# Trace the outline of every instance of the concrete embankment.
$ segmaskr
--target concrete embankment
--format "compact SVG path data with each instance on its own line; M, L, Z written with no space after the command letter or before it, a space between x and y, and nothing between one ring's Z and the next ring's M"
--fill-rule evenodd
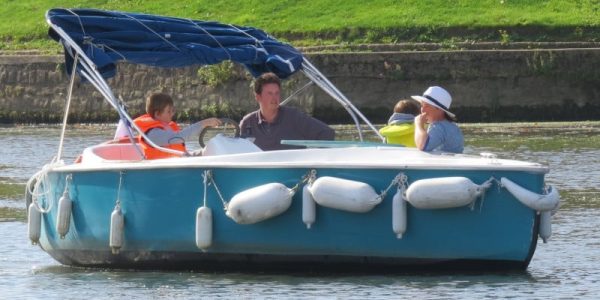
M493 47L473 49L463 47L459 50L429 49L421 47L420 51L384 46L359 50L368 52L335 52L331 49L307 49L307 58L318 68L359 108L374 122L385 122L397 100L422 93L429 85L439 85L448 89L454 97L452 108L463 122L578 120L600 120L600 47L546 48L534 45L535 49L497 49ZM108 81L117 96L126 102L132 115L137 115L143 111L145 96L151 91L163 91L175 96L179 119L195 119L213 115L227 116L238 120L244 113L255 109L256 105L249 87L252 78L240 67L221 67L211 70L194 68L156 69L122 63L118 67L118 75ZM0 55L0 122L57 122L61 120L67 96L68 78L65 72L62 56L46 56L26 54L10 55ZM116 120L116 114L91 85L79 82L75 86L70 118L71 122L103 122ZM351 123L344 109L317 87L313 86L304 90L291 103L330 123ZM307 81L300 73L284 82L284 96L305 85Z

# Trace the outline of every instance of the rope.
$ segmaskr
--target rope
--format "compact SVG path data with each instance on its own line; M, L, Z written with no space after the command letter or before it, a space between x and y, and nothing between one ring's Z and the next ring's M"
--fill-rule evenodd
M70 83L68 91L67 102L65 106L65 110L62 127L60 139L59 146L56 159L60 160L62 153L64 143L64 139L66 130L68 115L72 98L72 94L74 86L75 77L77 65L79 62L79 55L77 52L74 58L73 67L71 73Z
M204 206L206 206L207 196L206 192L207 190L207 183L209 179L211 181L208 185L212 184L224 206L224 210L226 211L228 206L228 202L224 198L217 185L212 174L212 170L206 170L202 176L205 183L204 192ZM295 186L290 189L294 192L292 195L296 193L299 187L307 182L313 182L315 179L317 174L316 170L312 169L312 170L308 171Z
M202 176L206 176L208 178L215 189L219 197L223 204L224 208L225 212L226 211L228 206L228 202L226 201L225 200L220 191L214 180L211 170L206 170L204 175ZM205 188L205 193L206 191L206 186ZM206 195L205 197L205 202L206 200Z
M308 171L295 186L290 189L293 191L294 195L295 194L300 186L301 185L307 183L305 182L309 182L312 184L316 178L317 171L313 169L309 171Z
M44 195L46 193L42 193L38 194L36 186L38 186L39 179L42 177L42 174L44 171L45 166L41 170L37 172L27 181L26 186L25 192L33 197L32 198L32 202L34 197L36 198ZM34 185L34 180L36 180L35 184ZM44 176L46 176L46 174L43 175Z
M69 183L72 183L72 174L70 174L66 176L65 181L65 185L64 189L63 194L68 192Z
M139 20L127 14L123 14L124 16L129 18L135 21L151 32L153 33L165 42L172 46L174 48L178 51L181 52L181 49L180 49L175 45L169 41L157 32L152 29Z
M86 34L83 24L79 15L75 13L70 9L65 9L72 14L77 17L83 36L83 44L88 44L95 47L100 48L107 48L114 52L115 53L121 56L123 60L126 60L124 55L123 55L117 51L116 51L110 47L104 44L100 45L92 42L93 38L93 37Z
M307 82L304 86L297 90L292 94L285 99L285 100L280 103L280 105L284 105L288 103L288 102L292 100L292 98L299 94L305 89L310 86L314 84L314 82L312 81Z
M484 182L480 185L479 185L482 190L484 191L491 187L492 183L495 182L499 184L500 184L500 181L496 179L496 178L492 176L488 180Z
M113 207L113 211L118 210L116 211L121 211L121 204L119 200L117 200L117 201L114 208ZM112 222L112 212L111 214L111 224Z
M119 173L119 182L117 194L116 205L115 207L119 207L120 209L120 202L121 204L120 197L120 192L122 187L123 177L125 173L125 171L121 170Z
M120 56L121 56L122 60L127 61L128 61L126 57L122 54L111 47L105 44L95 44L90 42L90 44L96 47L104 49L104 48L108 49L117 54Z
M79 22L79 24L81 28L81 30L84 36L87 36L86 31L85 33L84 27L81 20L80 16L72 11L71 9L65 9L69 12L75 16L76 16Z
M398 189L401 190L402 194L402 198L405 200L407 200L406 193L407 188L408 190L408 178L405 174L401 173L397 176L400 176L398 183Z
M50 183L48 183L48 173L55 167L64 165L64 162L56 162L54 157L52 162L43 166L42 170L39 171L32 176L28 181L26 185L26 193L31 194L32 199L32 203L39 212L44 214L49 212L53 205L54 198L49 197L51 191L46 190L46 186L50 186ZM39 202L39 198L41 198L44 197L44 199L48 199L47 208L42 208Z
M390 183L386 189L382 191L378 197L374 200L378 203L382 201L387 195L389 191L394 185L398 185L398 188L403 187L405 191L405 189L407 185L407 176L403 173L399 173Z
M315 68L304 58L304 60L302 72L311 80L325 92L331 96L335 100L347 111L352 118L356 126L360 141L363 141L363 135L360 123L355 113L347 102L336 94L331 88L330 84L329 84L322 79L324 79L321 73Z
M229 58L230 61L232 58L229 52L216 38L205 29L200 26L192 20L190 19L188 19L193 25L205 33L215 41L227 54Z
M227 24L231 27L235 29L241 33L251 38L255 41L256 45L256 46L260 46L260 48L259 50L258 48L256 53L255 51L255 59L257 56L257 54L260 49L265 52L267 54L269 54L266 50L263 44L255 37L251 35L244 31L232 24Z
M209 170L205 170L202 176L203 176L203 183L204 187L203 196L203 206L206 207L207 205L207 194L208 180L210 175L210 171Z
M479 185L477 193L479 194L476 196L481 198L481 200L479 210L479 212L481 212L485 198L485 193L491 186L493 182L495 182L500 186L502 185L501 184L499 180L492 176L486 181ZM473 210L477 199L470 204L470 209Z

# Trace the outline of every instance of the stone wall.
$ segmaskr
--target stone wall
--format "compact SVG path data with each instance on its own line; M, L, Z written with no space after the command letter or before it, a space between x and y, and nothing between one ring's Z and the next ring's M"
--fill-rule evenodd
M328 54L315 56L312 61L342 91L358 106L362 108L375 119L381 120L376 111L390 110L398 99L420 94L430 85L439 85L448 89L453 97L452 110L456 112L460 120L474 122L550 120L600 120L600 49L572 50L447 51L346 54ZM321 99L320 94L314 98Z
M422 93L429 85L439 85L448 89L454 97L452 108L463 122L566 120L600 120L600 48L580 49L425 51L416 52L402 51L362 53L329 53L307 54L308 59L316 66L358 107L374 122L379 123L386 120L397 100ZM117 77L108 80L116 95L126 101L132 116L142 112L145 96L151 91L163 91L175 96L179 119L199 119L213 114L238 119L246 112L257 109L249 85L252 78L240 67L234 67L231 75L210 83L198 73L198 68L154 69L136 65L120 64ZM1 55L0 60L0 122L57 122L61 120L67 93L69 79L65 72L62 57L53 56ZM114 121L117 116L92 86L78 81L74 89L70 120L74 122L91 122ZM290 103L330 123L350 123L345 110L315 86L311 86ZM284 97L307 82L302 74L296 74L284 83Z

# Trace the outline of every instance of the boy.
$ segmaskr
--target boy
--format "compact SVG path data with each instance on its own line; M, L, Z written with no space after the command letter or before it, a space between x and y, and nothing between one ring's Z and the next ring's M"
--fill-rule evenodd
M399 144L408 147L416 147L414 139L414 134L415 128L414 123L414 119L416 115L420 114L420 108L418 102L412 100L405 99L398 101L394 108L394 112L388 121L387 125L379 130L380 134L386 138L386 143L393 144Z
M146 103L146 113L133 121L155 145L166 148L180 151L186 153L185 140L191 136L198 135L203 128L209 126L213 127L221 125L221 121L216 118L209 118L195 123L182 130L179 127L172 119L175 113L174 103L172 99L169 95L162 93L154 93L147 98ZM146 159L156 159L172 157L177 157L180 155L165 152L152 146L140 136L138 138Z

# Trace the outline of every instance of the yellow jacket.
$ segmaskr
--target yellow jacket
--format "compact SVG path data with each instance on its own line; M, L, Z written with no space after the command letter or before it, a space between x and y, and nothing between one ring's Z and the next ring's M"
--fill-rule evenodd
M378 132L386 138L386 143L393 144L398 144L402 145L406 147L416 147L414 139L415 124L411 123L401 123L403 124L392 125L388 125L380 129Z

